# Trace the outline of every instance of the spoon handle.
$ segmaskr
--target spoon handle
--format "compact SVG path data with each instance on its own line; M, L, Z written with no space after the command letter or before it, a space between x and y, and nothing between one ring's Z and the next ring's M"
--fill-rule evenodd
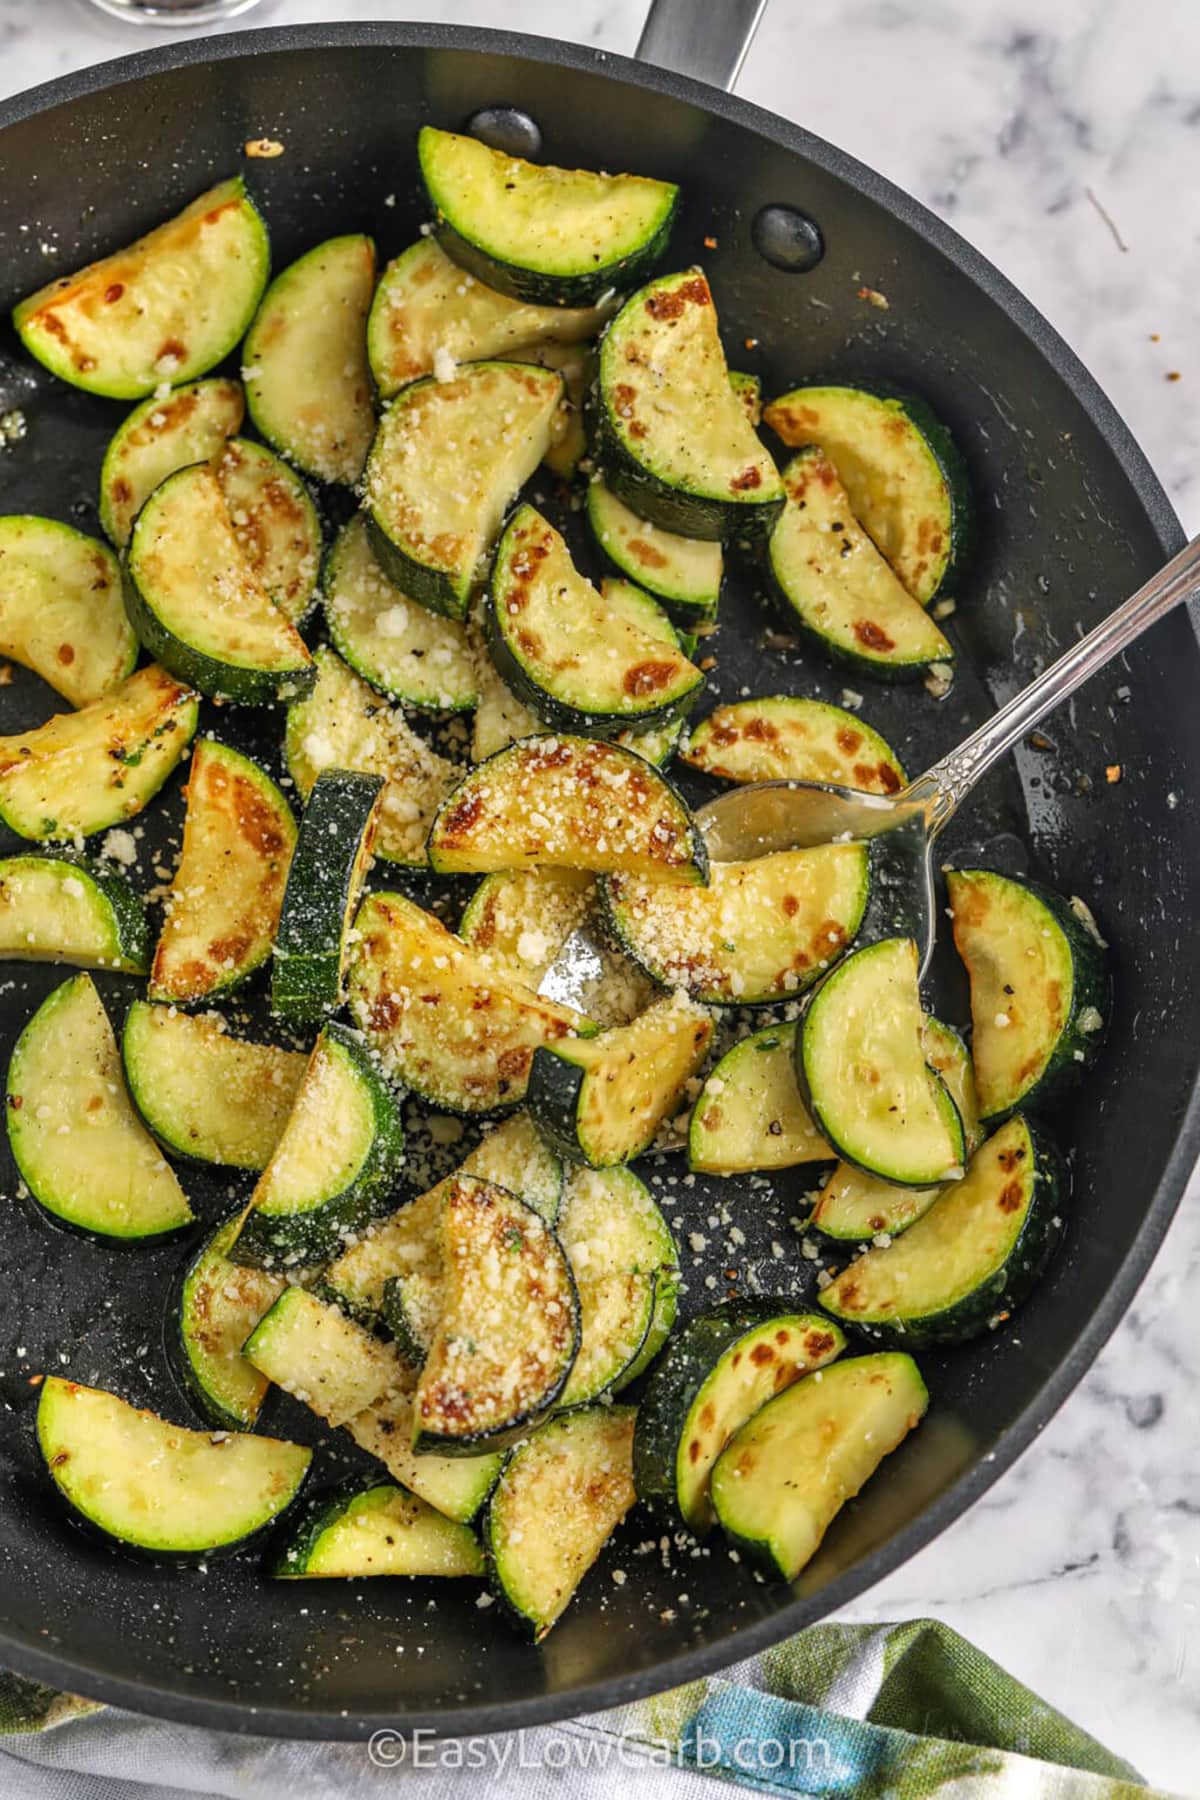
M984 774L1029 731L1159 619L1186 600L1200 597L1200 536L1188 544L1134 594L961 743L911 784L910 795L924 801L930 834L941 830Z

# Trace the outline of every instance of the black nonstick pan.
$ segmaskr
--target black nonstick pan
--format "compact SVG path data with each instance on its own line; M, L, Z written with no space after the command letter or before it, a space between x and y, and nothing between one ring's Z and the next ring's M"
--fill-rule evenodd
M820 1555L793 1588L756 1583L720 1551L637 1554L654 1529L635 1513L543 1648L520 1645L466 1583L269 1584L246 1558L181 1572L126 1560L82 1536L54 1511L32 1446L33 1374L59 1369L188 1419L163 1338L167 1296L186 1245L121 1253L48 1228L5 1172L1 1241L0 1666L149 1714L284 1737L360 1737L385 1722L455 1734L507 1729L624 1701L725 1665L842 1606L943 1531L1033 1441L1120 1320L1166 1228L1200 1146L1200 965L1193 948L1200 882L1193 779L1200 764L1200 654L1187 616L1170 618L1049 722L1045 736L991 776L946 849L1037 874L1090 901L1111 943L1117 994L1107 1050L1093 1078L1054 1123L1075 1176L1069 1238L1040 1289L1009 1327L961 1349L922 1357L934 1402L927 1420L832 1530ZM170 46L64 79L0 106L0 307L156 222L223 175L243 168L269 219L277 268L326 235L368 229L386 258L412 240L422 219L413 144L421 122L476 129L559 163L634 170L681 181L686 198L669 261L706 265L736 364L760 372L768 395L804 380L865 379L922 393L949 424L968 460L977 500L978 542L951 621L964 671L948 699L867 684L864 712L918 769L1147 577L1183 540L1177 520L1130 434L1084 369L1023 297L948 228L867 169L796 127L710 87L618 57L507 34L396 24L263 31ZM0 329L0 413L19 406L29 434L0 456L0 509L52 514L94 531L99 456L123 409L68 390L32 366L6 326ZM748 1235L731 1278L723 1229L688 1278L687 1308L728 1290L782 1291L803 1279L794 1231L806 1177L777 1180L774 1199L734 1182L672 1186L666 1164L651 1175L684 1236L724 1203ZM727 596L718 646L721 693L796 691L838 700L845 678L784 644L746 569ZM7 965L0 997L1 1053L61 972ZM0 692L0 732L39 722L57 708L50 692L20 669ZM141 878L179 830L178 786L148 824ZM210 712L205 725L248 745L280 734L247 714ZM226 1182L186 1177L205 1218L230 1202ZM284 143L280 158L246 162L242 146L264 136ZM116 1013L134 989L114 976L104 990Z

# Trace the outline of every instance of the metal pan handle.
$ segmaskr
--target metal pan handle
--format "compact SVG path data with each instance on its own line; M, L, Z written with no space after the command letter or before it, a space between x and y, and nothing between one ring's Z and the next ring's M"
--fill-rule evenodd
M652 0L636 52L637 58L707 83L727 91L732 90L768 0Z

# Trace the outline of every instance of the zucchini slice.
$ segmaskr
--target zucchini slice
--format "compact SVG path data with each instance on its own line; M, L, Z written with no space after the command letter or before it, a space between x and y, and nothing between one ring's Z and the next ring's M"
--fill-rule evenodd
M452 261L433 237L424 237L388 264L377 288L368 323L367 341L371 372L380 395L388 400L409 382L435 373L435 365L493 359L529 351L551 340L570 345L594 336L604 321L603 308L572 308L524 303L485 285Z
M272 452L245 438L235 437L227 441L213 465L237 541L249 566L269 596L288 621L296 625L310 609L319 584L323 544L320 521L311 494L300 477Z
M400 591L384 574L373 552L364 516L358 514L344 528L330 553L323 579L323 607L334 646L350 667L377 689L407 705L451 712L467 710L476 704L479 684L472 652L464 625L431 612Z
M783 509L784 488L771 457L758 438L729 382L712 293L704 273L696 268L658 278L629 299L607 329L601 345L595 412L596 436L605 482L632 510L667 531L710 540L767 534Z
M869 1339L910 1344L963 1342L994 1327L1031 1293L1061 1236L1063 1226L1057 1157L1020 1114L1011 1117L976 1151L963 1178L944 1188L898 1241L865 1250L820 1293L821 1305Z
M609 877L602 887L607 915L624 950L659 983L680 989L707 1006L744 1006L790 999L812 984L854 939L863 917L869 890L869 860L866 845L855 843L773 853L745 862L713 863L706 888L670 889L651 879L621 874Z
M58 521L29 515L0 517L0 655L33 670L74 707L83 707L106 697L130 675L137 657L137 641L124 611L119 564L107 546Z
M10 1147L18 1168L35 1201L56 1219L78 1230L108 1239L144 1242L176 1232L192 1222L193 1214L178 1180L138 1118L125 1089L115 1036L92 978L84 972L63 983L48 996L21 1031L8 1068L6 1117Z
M685 1087L705 1059L713 1031L712 1017L683 997L665 994L629 1024L604 1031L593 1037L564 1040L535 1050L526 1103L533 1118L550 1143L565 1156L597 1169L627 1163L651 1146L662 1124L677 1112Z
M819 1196L809 1223L833 1239L859 1241L885 1234L894 1236L905 1230L929 1208L942 1190L940 1186L925 1189L894 1186L843 1161L835 1168ZM922 1027L922 1044L926 1063L944 1082L963 1122L965 1154L970 1157L979 1146L981 1137L971 1058L958 1032L934 1018L926 1018Z
M566 868L531 868L512 873L498 872L483 878L467 903L458 926L458 935L490 964L535 990L573 932L582 925L596 902L596 880L589 872Z
M894 938L872 944L850 955L824 982L809 1005L796 1040L796 1071L815 1125L846 1161L891 1183L923 1188L958 1177L966 1156L963 1123L944 1080L927 1065L923 1043L917 945L910 939Z
M666 1351L650 1377L639 1407L633 1446L633 1468L638 1497L668 1522L681 1523L700 1537L715 1523L708 1488L714 1464L730 1440L776 1393L832 1361L846 1346L841 1329L819 1314L794 1311L777 1299L731 1303L690 1321Z
M533 304L572 308L596 303L614 287L629 287L651 267L667 245L680 194L675 184L628 174L612 175L533 164L465 136L425 126L418 135L418 160L442 245L457 264L499 291Z
M824 701L786 696L777 696L722 705L694 728L680 760L705 773L736 783L782 780L814 781L849 787L860 791L887 795L898 793L907 780L902 766L886 740L854 714Z
M563 538L534 507L525 504L515 511L501 540L493 567L486 615L489 650L506 685L552 728L610 735L622 728L655 725L679 711L704 683L704 675L683 654L672 626L652 600L630 583L613 584L604 597L576 570Z
M39 728L0 738L0 820L22 838L59 841L89 835L119 824L136 815L157 794L186 751L199 723L197 697L161 667L153 665L138 670L106 697L77 712L56 715Z
M710 619L716 614L723 573L723 551L719 542L682 536L648 523L622 501L597 474L587 486L587 516L599 546L618 571L657 598L675 622L685 627Z
M382 776L385 781L374 848L376 857L415 868L427 865L426 838L439 806L456 784L459 771L409 728L400 709L389 705L329 648L320 648L315 655L317 682L311 693L288 707L284 751L290 775L302 797L307 800L322 770L335 768Z
M201 462L216 462L228 440L240 432L245 410L243 392L238 381L213 377L181 386L162 399L156 393L136 407L118 427L107 447L100 475L99 512L101 526L112 543L122 550L127 545L137 513L153 491L174 471Z
M217 475L207 463L174 472L156 489L137 516L126 559L126 605L140 641L164 667L209 697L249 704L265 704L305 692L316 680L312 658L294 626L273 601L245 554Z
M688 1141L689 1168L722 1176L789 1167L832 1158L833 1152L817 1130L799 1093L794 1066L796 1023L788 1022L762 1029L739 1041L721 1058L704 1083L692 1113Z
M394 1484L364 1483L360 1478L314 1500L273 1560L267 1572L276 1578L358 1578L385 1576L473 1576L485 1572L480 1544L469 1527L449 1520L413 1494Z
M265 225L239 176L203 193L179 214L129 246L39 290L15 307L13 321L26 348L53 373L74 386L112 398L137 399L165 384L180 385L216 366L242 338L268 279L270 252Z
M633 1407L599 1405L572 1411L551 1420L521 1445L509 1460L486 1510L484 1536L492 1587L514 1621L534 1641L542 1640L565 1610L583 1578L637 1498L632 1475Z
M441 1280L440 1218L446 1183L403 1205L392 1215L371 1226L324 1271L321 1288L362 1324L376 1330L381 1322L385 1285L392 1279L419 1272L424 1285ZM523 1112L499 1123L466 1157L457 1172L503 1187L539 1212L549 1225L558 1218L564 1183L563 1165ZM424 1360L425 1343L423 1339L416 1362ZM409 1353L414 1346L406 1341L402 1348Z
M245 340L243 356L247 404L256 429L283 456L307 474L325 482L355 485L362 473L375 425L365 330L375 288L376 245L368 235L354 234L329 239L307 252L275 278L264 295Z
M496 1185L459 1175L449 1183L442 1205L441 1221L444 1280L442 1311L417 1384L413 1451L475 1455L480 1450L504 1449L529 1432L554 1404L563 1389L579 1348L579 1305L571 1269L558 1239L537 1212Z
M122 1040L123 1067L132 1099L146 1125L170 1155L191 1161L254 1170L265 1168L288 1121L307 1063L306 1054L244 1040L229 1034L219 1013L188 1014L171 1005L155 1005L136 999L126 1014Z
M296 835L293 813L279 788L257 764L226 745L204 737L196 745L189 770L186 811L180 858L165 906L164 926L153 959L149 987L150 998L191 1004L229 990L262 964L270 955Z
M269 1271L236 1265L226 1255L240 1224L240 1211L217 1227L194 1258L184 1275L176 1318L178 1359L186 1383L202 1414L220 1429L252 1430L270 1384L241 1354L246 1338L284 1290L286 1277Z
M906 589L856 519L834 466L818 447L800 451L783 471L788 502L772 531L768 548L768 571L776 593L805 632L829 654L867 674L888 679L916 678L934 665L950 668L955 650L937 625Z
M711 1501L720 1524L733 1544L772 1577L791 1582L812 1558L841 1507L861 1490L887 1454L895 1449L924 1416L929 1394L913 1359L900 1353L883 1353L840 1361L786 1388L749 1419L718 1458L710 1479Z
M765 408L764 420L788 447L817 445L836 470L856 518L912 596L925 606L962 570L969 539L970 497L965 467L948 433L922 400L888 397L860 389L837 386L800 388L785 394Z
M202 1560L211 1555L241 1549L281 1515L300 1493L313 1453L302 1445L250 1434L185 1429L108 1392L49 1375L42 1385L37 1414L38 1445L48 1470L64 1500L91 1525L126 1548L179 1561Z
M388 1210L391 1191L404 1152L400 1107L356 1034L332 1021L321 1028L287 1124L257 1184L231 1252L233 1260L266 1267L325 1261L344 1246L345 1239Z
M977 868L946 873L955 944L969 976L973 1027L972 1050L980 1113L985 1120L997 1120L1018 1107L1039 1108L1055 1101L1094 1062L1102 1041L1108 997L1104 952L1095 934L1061 897L1035 884Z
M563 734L527 738L494 755L468 773L441 805L429 833L429 864L438 874L479 873L540 867L565 867L638 876L666 885L704 882L708 865L702 838L685 802L658 770L634 753L612 743Z
M328 768L319 774L306 804L288 872L274 945L271 1000L273 1012L293 1023L315 1022L341 1005L349 932L371 861L384 785L384 777Z
M0 958L17 961L66 962L85 968L109 968L144 976L149 969L149 930L142 901L126 880L107 865L75 858L19 855L0 860Z
M651 1363L668 1338L676 1317L679 1284L678 1253L670 1229L644 1183L628 1169L582 1170L574 1171L558 1232L575 1279L580 1309L580 1348L559 1402L562 1408L579 1405L627 1386Z
M340 1310L299 1285L286 1286L248 1336L243 1347L244 1358L260 1374L302 1402L332 1427L342 1425L387 1394L396 1376L394 1353Z
M356 921L357 939L350 962L348 1002L353 1019L391 1076L438 1107L461 1113L490 1112L518 1105L523 1099L536 1047L593 1028L573 1010L540 998L532 990L495 970L429 914L399 893L373 893L362 903Z
M376 553L386 574L416 600L432 610L461 620L474 590L484 580L488 560L510 502L546 454L563 389L559 374L527 364L492 361L465 365L446 381L424 378L405 387L389 405L379 425L365 470L365 503Z
M409 1371L407 1386L403 1380L382 1400L350 1421L346 1428L353 1441L378 1460L397 1482L424 1500L445 1517L468 1524L480 1510L495 1485L505 1458L501 1454L463 1455L414 1454L412 1447L414 1419L413 1383L416 1377Z

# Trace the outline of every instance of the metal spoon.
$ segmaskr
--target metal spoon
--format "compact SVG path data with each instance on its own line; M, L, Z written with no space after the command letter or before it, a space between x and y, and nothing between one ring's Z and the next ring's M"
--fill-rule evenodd
M747 860L776 851L898 834L887 859L887 876L905 932L918 938L923 974L933 949L935 928L933 848L937 838L985 773L1031 729L1163 616L1188 599L1200 598L1200 538L1194 539L1126 601L954 749L892 797L868 794L831 784L776 780L732 789L700 808L696 815L714 862ZM583 971L595 972L595 940L585 923L566 943L541 984L542 993L571 1004Z

